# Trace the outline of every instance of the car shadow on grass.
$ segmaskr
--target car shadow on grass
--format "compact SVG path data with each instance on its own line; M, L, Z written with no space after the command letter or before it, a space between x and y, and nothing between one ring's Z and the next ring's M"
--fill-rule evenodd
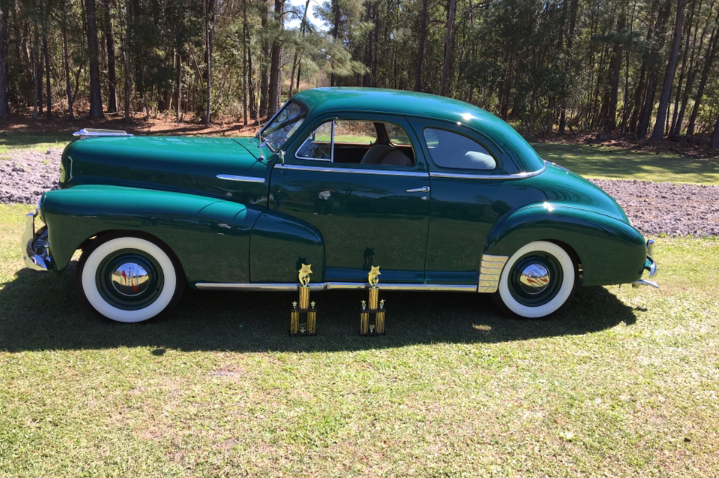
M277 292L201 292L188 289L176 309L166 319L137 324L118 324L102 318L89 309L76 289L74 269L59 276L22 269L0 291L0 351L16 352L42 350L95 349L123 347L151 347L158 356L166 349L250 352L282 351L303 352L361 350L431 343L489 343L526 340L544 337L587 334L604 330L622 324L631 325L636 321L635 312L602 287L580 288L567 308L550 320L518 320L505 318L495 308L489 296L484 294L435 292L431 293L390 291L380 292L380 297L386 300L386 336L361 338L358 334L360 302L367 297L366 291L329 291L313 293L311 298L317 302L317 337L288 337L291 302L297 299L297 293Z

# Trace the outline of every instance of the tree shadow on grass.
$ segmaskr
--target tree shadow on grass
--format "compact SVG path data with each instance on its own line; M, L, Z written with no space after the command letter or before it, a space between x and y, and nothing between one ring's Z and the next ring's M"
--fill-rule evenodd
M492 343L598 332L623 323L630 325L636 321L635 312L603 288L580 288L567 308L554 318L547 320L513 320L501 316L487 294L382 291L379 296L387 301L386 337L362 337L358 335L360 301L366 298L366 291L332 291L312 293L318 309L318 332L316 337L288 337L290 303L298 298L296 293L280 292L201 292L188 289L177 307L167 319L137 324L118 324L102 318L90 310L75 287L75 270L69 270L61 276L22 269L0 291L0 351L14 352L45 350L99 349L122 347L152 347L158 356L166 349L250 352L282 351L301 352L361 350L431 343Z

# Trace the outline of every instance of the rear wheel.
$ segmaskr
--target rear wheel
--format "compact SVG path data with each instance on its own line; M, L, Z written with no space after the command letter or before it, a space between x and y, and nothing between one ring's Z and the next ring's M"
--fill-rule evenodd
M184 279L181 269L174 263L169 254L156 244L140 237L112 234L95 240L89 249L84 252L80 262L78 275L82 291L89 304L99 313L105 317L114 321L130 323L148 320L168 312L177 304L184 288Z
M571 296L575 287L575 266L569 254L559 245L545 241L534 241L521 248L510 257L502 272L498 288L494 298L500 309L509 315L525 318L541 318L549 316L561 308Z

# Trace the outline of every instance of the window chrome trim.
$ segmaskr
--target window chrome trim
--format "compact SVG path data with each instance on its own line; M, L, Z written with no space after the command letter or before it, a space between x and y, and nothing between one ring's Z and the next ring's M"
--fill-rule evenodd
M421 172L388 170L366 169L342 168L337 168L317 166L291 165L287 165L275 164L274 168L281 169L305 171L328 172L341 172L353 174L362 174L377 175L410 177L427 178L430 174L426 172Z
M256 177L242 176L222 174L218 174L216 177L219 179L233 181L245 182L258 183L264 183L265 179L260 177Z
M546 170L546 162L539 170L531 172L527 172L512 174L501 174L497 175L481 174L448 173L440 172L430 172L431 177L447 178L470 179L504 180L522 179L534 177L542 173Z
M195 286L200 290L224 290L247 291L297 291L299 284L295 283L196 283ZM379 289L384 290L417 291L443 291L466 292L477 292L477 284L429 284L397 283L382 283L378 285ZM334 290L367 289L370 285L365 282L323 282L319 283L309 283L310 291Z

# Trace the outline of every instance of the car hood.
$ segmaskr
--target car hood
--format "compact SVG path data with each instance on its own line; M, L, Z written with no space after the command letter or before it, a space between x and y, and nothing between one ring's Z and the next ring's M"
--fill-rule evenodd
M67 146L62 154L60 188L68 188L82 184L103 184L186 192L257 204L267 200L270 169L266 160L258 160L259 152L255 138L138 137L100 137L77 140Z

